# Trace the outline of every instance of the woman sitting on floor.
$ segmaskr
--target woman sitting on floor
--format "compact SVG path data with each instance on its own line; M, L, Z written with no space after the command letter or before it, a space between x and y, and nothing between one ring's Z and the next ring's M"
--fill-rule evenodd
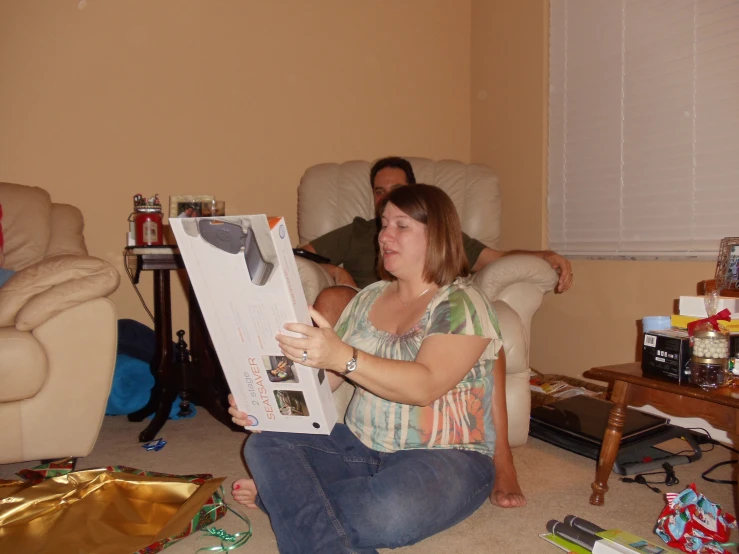
M244 454L253 480L244 479L235 484L234 499L248 506L260 506L269 516L281 553L376 552L375 548L393 548L412 544L458 523L475 511L492 492L495 470L492 460L496 438L492 415L493 367L505 361L498 356L502 343L495 313L483 293L470 281L458 215L451 200L441 189L426 185L398 187L380 204L381 221L378 268L383 280L361 290L344 311L334 331L314 309L310 312L318 327L287 323L286 329L302 334L304 338L278 335L283 355L306 366L327 369L334 390L345 378L358 385L343 424L337 424L329 436L266 432L248 437ZM247 416L236 409L231 398L234 421L244 426Z

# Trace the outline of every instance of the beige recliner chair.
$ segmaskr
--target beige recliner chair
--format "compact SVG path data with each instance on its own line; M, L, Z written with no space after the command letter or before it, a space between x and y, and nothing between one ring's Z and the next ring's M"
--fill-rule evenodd
M523 445L527 440L530 414L529 357L530 323L545 294L556 286L558 276L548 263L534 256L509 255L489 265L475 275L475 280L493 303L498 315L507 359L507 374L506 393L509 417L509 439L511 446ZM313 166L305 172L298 189L298 227L300 244L304 244L326 233L349 223L357 216L369 219L374 218L374 206L369 179L371 161L350 161L341 164L330 163ZM422 158L406 158L411 162L417 182L439 186L449 194L459 212L464 232L494 249L498 248L500 232L501 194L497 177L489 167L449 160L436 161ZM321 265L297 257L301 278L309 303L313 302L320 291L334 282ZM335 396L340 415L344 412L354 388L347 384L336 391Z
M5 244L4 268L17 271L0 289L0 463L85 456L90 453L98 436L111 386L117 346L117 325L115 307L106 297L118 287L119 275L115 268L103 260L88 256L83 235L83 217L78 209L69 205L52 203L49 194L41 188L0 182L0 203L3 213L2 225Z

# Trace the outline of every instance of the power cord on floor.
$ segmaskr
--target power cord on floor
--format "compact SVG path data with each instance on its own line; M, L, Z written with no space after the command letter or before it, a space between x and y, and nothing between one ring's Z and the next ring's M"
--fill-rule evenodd
M703 452L708 452L714 449L716 445L720 446L739 455L739 450L733 448L713 439L708 431L703 428L690 428L691 431L700 431L703 433L696 433L698 437L702 438L702 443L710 444L711 448L707 450ZM720 467L727 465L736 464L738 460L727 460L715 464L702 473L701 476L706 481L719 484L724 484L737 485L737 480L730 480L714 479L707 476L712 472Z
M651 485L663 483L660 481L647 481L646 476L666 474L664 484L671 487L680 483L671 464L667 462L662 464L664 471L660 471L648 473L638 474L631 478L627 477L621 478L621 481L627 483L638 483L646 486L656 493L661 493L660 489ZM720 446L739 455L739 450L733 448L713 439L708 431L704 428L688 428L688 430L693 431L699 445L707 444L711 447L705 449L701 448L701 452L709 452L715 449L716 445ZM737 480L731 480L715 479L708 476L718 468L727 465L736 464L738 460L726 460L715 464L702 473L701 477L705 480L712 483L722 484L737 485ZM686 450L677 453L676 455L688 454L692 454L693 450Z
M654 492L659 493L663 492L659 488L651 486L654 484L661 484L663 483L668 486L673 486L679 484L679 480L676 475L673 466L666 461L662 465L664 471L660 471L637 474L634 478L624 477L620 480L625 483L636 483L645 485ZM646 476L657 475L662 475L666 475L664 481L647 481Z
M153 322L155 319L153 315L146 304L139 290L129 266L128 261L128 256L127 252L124 252L124 268L133 286L135 291L141 302L145 310Z

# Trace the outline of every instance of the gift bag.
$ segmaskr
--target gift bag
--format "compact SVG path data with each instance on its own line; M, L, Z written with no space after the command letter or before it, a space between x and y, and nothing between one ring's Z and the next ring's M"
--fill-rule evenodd
M223 500L222 478L212 478L210 474L188 475L174 475L152 472L121 466L116 466L72 472L72 461L66 460L17 473L24 481L0 482L0 552L47 553L64 554L69 553L106 554L157 553L173 543L211 524L226 514L228 508Z
M665 495L667 503L659 517L655 529L655 533L662 538L667 545L687 553L714 554L724 554L728 548L733 548L737 544L728 542L731 534L731 529L736 528L736 520L731 514L724 512L720 505L714 504L699 492L692 482L689 487L680 493L669 493Z

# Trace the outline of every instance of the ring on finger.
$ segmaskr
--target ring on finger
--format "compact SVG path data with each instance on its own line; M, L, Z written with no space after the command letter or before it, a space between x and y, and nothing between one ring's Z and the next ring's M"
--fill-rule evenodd
M303 363L307 361L308 355L307 350L303 350L303 352L301 360Z

